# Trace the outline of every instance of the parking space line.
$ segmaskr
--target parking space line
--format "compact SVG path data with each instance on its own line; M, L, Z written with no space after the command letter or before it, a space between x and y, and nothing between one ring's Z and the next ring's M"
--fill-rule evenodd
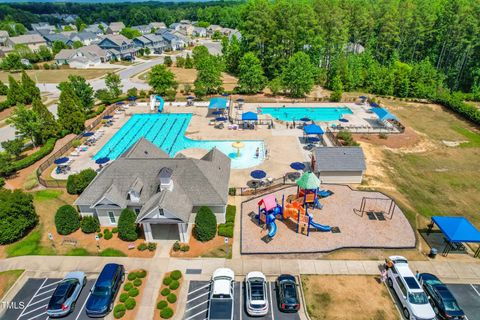
M189 292L188 295L190 295L201 290L206 288L210 286L210 283L208 283L208 284L204 286L194 290L194 291Z
M42 299L34 302L29 305L30 306L32 306L46 300L52 298L50 297L46 297Z
M31 320L39 317L46 314L46 311L42 313L34 316L30 318L29 318L26 320Z
M205 309L185 319L186 320L192 319L196 317L196 316L201 314L209 310L207 309Z
M187 299L187 303L191 302L199 298L209 294L211 292L208 292L204 293L192 299L188 300Z
M25 316L26 316L26 315L36 311L40 309L44 308L48 305L46 304L42 305L41 306L27 312L22 315Z
M28 307L36 295L40 290L48 279L49 278L45 278L41 285L37 290L34 295L33 295L29 301L25 306L25 307L20 314L17 319L17 320L21 318L23 315L25 311Z
M52 289L45 291L41 293L36 294L36 298L37 297L46 293L47 293L51 292L55 290L55 288L52 288Z
M45 288L49 287L56 284L60 283L62 280L60 280L49 284L42 287L42 289Z
M480 294L473 284L470 284L470 285L476 293L476 294L480 296Z
M239 308L240 308L239 310L240 320L242 320L243 312L243 284L244 283L240 282L240 304Z
M205 301L200 303L194 306L190 307L190 308L185 310L185 312L187 312L198 307L199 306L203 304L208 303L208 300Z
M90 293L89 293L86 298L84 302L84 303L79 311L79 312L76 318L74 319L77 320L78 320L80 316L81 315L84 308L87 302L89 297L90 297Z
M276 319L274 317L274 313L272 299L273 301L272 296L272 287L271 285L267 286L269 287L269 291L270 295L269 294L270 305L270 309L272 316L272 320Z

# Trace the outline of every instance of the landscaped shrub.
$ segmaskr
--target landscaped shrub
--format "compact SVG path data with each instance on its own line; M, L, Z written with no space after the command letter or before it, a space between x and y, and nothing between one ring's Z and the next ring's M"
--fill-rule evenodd
M142 269L143 270L140 270L136 272L137 276L137 278L145 278L147 274L147 271Z
M103 238L103 233L99 233L97 234L98 238Z
M223 224L219 224L218 229L218 235L221 236L231 238L233 238L234 230L234 224L229 222Z
M138 296L139 292L139 290L137 288L133 288L129 290L128 293L130 297L134 297Z
M173 311L170 307L165 307L167 308L162 309L160 313L160 317L163 319L169 319L173 316L174 312Z
M195 220L195 226L193 230L193 233L196 239L203 242L208 241L214 238L216 233L217 225L216 218L214 214L210 208L202 205L198 211Z
M12 191L2 188L0 192L0 244L7 244L15 241L26 235L28 231L32 229L38 223L38 218L33 205L33 198L31 194L25 193L20 190L16 190Z
M163 279L163 284L167 286L169 286L173 280L171 277L167 277Z
M119 238L125 241L133 241L137 240L138 236L136 220L136 214L132 210L128 209L124 209L121 213L118 222L118 234Z
M167 307L168 306L168 302L164 300L162 300L158 302L157 305L157 309L161 310Z
M126 308L124 304L119 304L115 306L113 311L115 320L116 319L119 319L123 317L125 314Z
M55 224L57 232L61 235L66 235L70 234L74 232L80 228L80 219L79 215L75 209L75 208L69 205L64 205L58 209L55 215Z
M89 234L89 233L93 233L99 231L100 224L99 223L98 219L94 216L86 216L82 218L81 223L81 228L82 232Z
M108 257L125 257L127 256L123 251L111 248L106 248L106 249L100 252L99 255L99 256Z
M130 272L132 273L129 273L127 277L129 281L132 281L136 279L137 278L137 274L134 272Z
M171 292L169 288L165 288L161 290L161 295L164 296L168 296Z
M113 235L108 229L104 231L106 231L104 234L104 239L106 240L110 240L113 236Z
M123 287L125 291L128 291L134 288L134 287L133 283L129 282L125 283L124 287Z
M152 242L151 242L147 244L147 249L150 251L155 251L157 247L157 244Z
M75 174L68 176L67 183L67 192L70 194L81 194L84 190L96 176L96 171L92 169L86 169L84 170L83 170L77 174Z
M179 285L179 281L175 280L172 280L172 281L169 286L170 291L171 290L175 290L178 289Z
M127 310L131 310L135 308L136 304L136 302L134 298L128 298L125 303L125 306Z
M128 293L124 293L126 292L122 293L121 292L119 299L119 301L123 303L124 302L129 298L129 297Z
M180 251L184 252L188 252L190 250L190 246L186 244L183 244L180 249Z
M179 270L175 270L170 273L170 277L174 280L180 280L178 279L182 278L182 272Z
M167 297L167 300L168 302L173 304L174 303L177 301L177 297L174 293L170 293Z
M118 233L118 229L119 228L116 227L112 228L111 232L115 234L116 233Z
M179 251L181 247L179 242L177 240L173 245L173 251L177 252L178 251Z
M24 168L28 167L39 160L46 156L52 152L55 146L56 140L55 138L50 138L38 151L18 161L14 162L2 171L6 173L6 174L15 172Z
M145 243L140 243L137 247L138 250L141 251L145 251L147 248L147 244Z
M133 282L134 286L137 287L141 286L142 284L142 280L140 279L135 279Z

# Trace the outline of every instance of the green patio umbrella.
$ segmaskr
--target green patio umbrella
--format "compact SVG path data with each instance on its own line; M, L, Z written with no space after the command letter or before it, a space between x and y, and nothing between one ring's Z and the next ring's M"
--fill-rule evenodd
M297 184L299 188L306 190L315 190L319 188L321 183L317 176L312 172L306 172L297 180Z

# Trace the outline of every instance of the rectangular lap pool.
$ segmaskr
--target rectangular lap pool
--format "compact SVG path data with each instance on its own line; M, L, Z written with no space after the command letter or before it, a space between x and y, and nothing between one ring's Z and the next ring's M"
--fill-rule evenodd
M209 150L216 146L222 152L231 158L231 167L235 169L242 169L256 166L263 162L265 153L263 140L242 140L244 146L240 151L240 156L237 156L237 149L232 147L233 140L194 140L185 137L185 132L188 126L192 116L191 114L135 114L127 122L102 148L93 159L95 160L102 157L108 157L112 160L116 159L135 143L139 139L143 137L151 142L173 157L179 152L185 149L193 148L197 148Z
M278 120L285 121L299 121L301 119L306 117L314 121L334 121L338 120L343 117L344 114L352 114L352 111L347 107L261 107L261 113L266 114L270 114L274 118Z

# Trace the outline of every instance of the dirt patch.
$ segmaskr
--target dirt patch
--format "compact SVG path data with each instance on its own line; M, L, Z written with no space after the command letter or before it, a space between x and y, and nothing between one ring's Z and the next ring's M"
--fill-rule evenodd
M376 278L369 276L302 276L302 283L306 300L308 313L312 319L353 319L357 320L362 319L387 320L399 319L398 311L396 309L385 285L379 283Z
M190 246L190 250L187 252L176 251L171 250L170 257L181 257L186 258L197 257L201 257L206 255L211 256L211 253L216 251L225 249L224 237L218 235L211 240L207 242L201 242L196 239L191 235L188 245ZM230 248L233 243L233 239L229 239L229 244Z
M375 145L384 146L395 149L396 148L406 148L415 146L420 140L419 136L414 130L410 128L406 128L405 132L401 134L395 134L387 135L386 138L382 138L380 135L370 134L352 134L354 140L358 141L365 142Z

